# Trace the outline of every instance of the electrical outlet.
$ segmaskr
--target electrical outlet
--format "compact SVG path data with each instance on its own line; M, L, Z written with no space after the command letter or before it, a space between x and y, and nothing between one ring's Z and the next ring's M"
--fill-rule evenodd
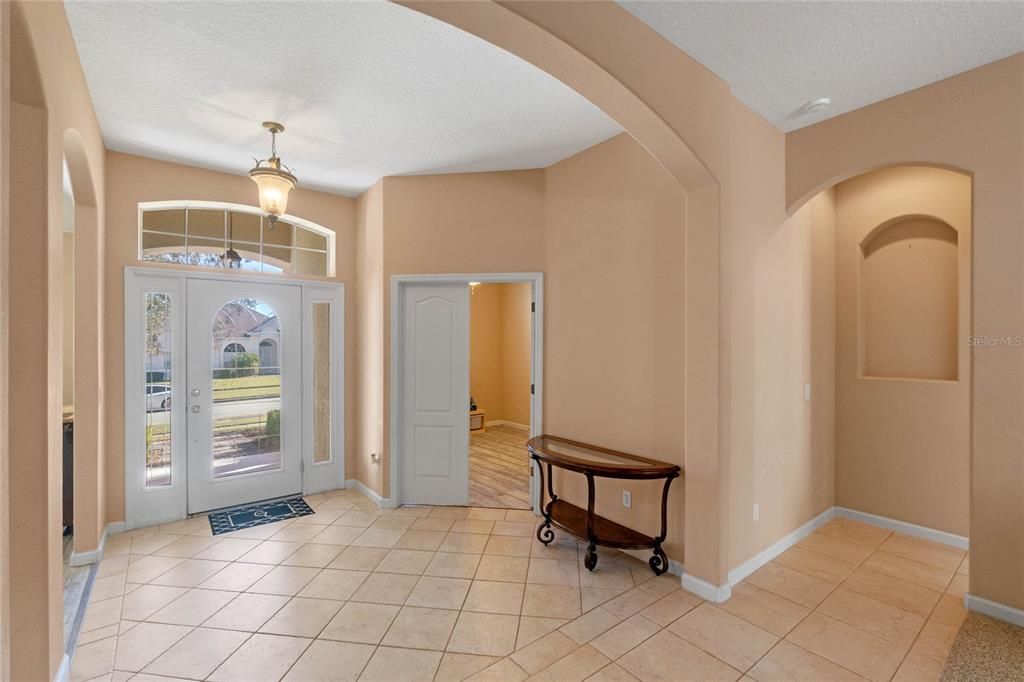
M759 503L753 503L752 517L754 522L759 521Z
M622 494L622 503L623 507L627 508L631 508L631 492L625 489Z
M811 399L811 384L808 383L804 385L804 399L808 401Z

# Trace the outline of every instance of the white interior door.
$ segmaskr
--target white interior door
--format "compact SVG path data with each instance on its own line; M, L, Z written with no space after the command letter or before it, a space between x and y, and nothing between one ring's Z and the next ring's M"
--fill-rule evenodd
M188 513L194 513L302 492L302 427L301 380L302 362L301 287L293 285L191 279L187 280L187 359L186 394L188 430L187 458L188 474Z
M402 352L403 367L402 404L402 502L406 504L434 504L463 505L468 503L469 395L469 322L468 285L411 285L403 288Z

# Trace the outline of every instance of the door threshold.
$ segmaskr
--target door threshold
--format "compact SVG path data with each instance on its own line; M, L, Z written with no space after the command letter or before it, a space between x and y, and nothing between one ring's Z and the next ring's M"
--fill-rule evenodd
M278 496L260 500L255 500L233 505L208 510L201 512L191 513L186 517L190 519L215 513L235 510L253 505L285 500L293 498L297 496L302 497L304 493L300 492Z

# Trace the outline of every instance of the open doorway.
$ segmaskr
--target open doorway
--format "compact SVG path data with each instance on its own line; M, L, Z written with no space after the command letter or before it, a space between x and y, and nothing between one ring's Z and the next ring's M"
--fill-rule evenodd
M532 296L530 283L492 283L470 282L470 431L469 454L469 506L527 509L531 507L530 486L530 461L525 448L530 431L531 369L531 319Z

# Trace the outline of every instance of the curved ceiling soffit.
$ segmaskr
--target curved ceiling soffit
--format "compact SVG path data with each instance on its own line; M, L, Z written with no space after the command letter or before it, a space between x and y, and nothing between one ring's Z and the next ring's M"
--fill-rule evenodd
M927 161L891 161L863 167L857 166L840 170L836 168L831 169L832 175L818 180L800 194L791 199L787 195L787 215L793 215L808 202L820 193L846 181L863 175L888 168L900 168L923 167L934 168L959 174L974 179L974 172L948 163Z
M391 0L396 3L459 28L517 56L556 78L583 96L617 122L660 162L687 192L714 185L718 182L678 132L674 130L654 108L589 55L515 10L510 3L500 3L494 0L460 3L448 2L444 0ZM574 3L565 3L570 12Z

